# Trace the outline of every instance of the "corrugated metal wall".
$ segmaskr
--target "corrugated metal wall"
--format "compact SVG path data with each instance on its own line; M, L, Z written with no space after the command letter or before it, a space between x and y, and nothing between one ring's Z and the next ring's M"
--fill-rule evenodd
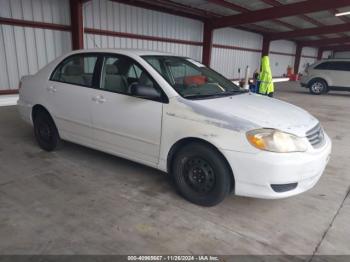
M40 29L26 28L16 26L0 25L0 90L17 89L19 80L22 76L36 73L37 71L55 58L71 50L71 39L70 32L66 32Z
M107 48L132 48L162 51L187 56L199 61L202 59L202 51L203 23L195 20L105 0L93 0L84 4L84 27L96 30L105 30L122 33L133 34L135 38L125 37L107 36L89 33L84 35L84 43L86 48L102 47ZM21 76L28 74L33 74L56 57L71 50L71 33L67 31L60 31L17 26L0 25L0 90L16 89ZM262 43L262 35L231 28L214 30L211 63L212 67L230 79L243 78L246 66L250 66L250 77L260 66L260 62ZM0 17L67 25L70 24L69 0L0 0ZM290 41L281 40L271 42L270 51L271 69L274 76L280 76L286 73L288 66L294 66L295 44ZM303 55L309 57L302 57L300 66L302 72L307 63L312 63L316 60L317 48L303 48ZM163 38L163 41L156 40L142 39L142 36L147 36ZM180 41L182 43L174 43L171 39ZM193 43L185 43L189 40ZM326 51L323 56L327 56Z
M302 51L302 56L300 61L299 70L300 73L303 73L308 66L316 62L317 60L318 49L316 48L308 47L304 47ZM303 56L307 56L308 57L303 57Z
M250 66L250 76L252 76L255 70L259 68L260 65L261 51L253 51L247 49L261 50L262 44L262 36L258 34L231 28L224 28L222 29L218 29L214 31L213 40L213 47L211 59L211 67L230 79L236 79L244 77L246 67ZM215 45L220 45L237 48L236 49L215 47Z
M202 41L203 23L199 21L150 10L104 0L94 0L84 5L84 26L88 28L102 29L105 30L142 35L201 42ZM85 34L85 44L86 48L102 47L105 48L132 48L152 50L168 52L190 57L201 62L202 47L194 45L173 43L144 40L121 37L105 36Z
M26 27L4 25L0 25L0 90L17 89L19 80L24 75L33 74L56 57L66 52L71 50L71 37L70 32L42 29L37 29ZM20 19L34 21L70 25L69 14L69 4L68 0L0 0L0 17Z
M272 41L270 45L270 64L273 77L274 76L282 76L287 73L287 67L289 66L293 67L295 58L296 46L294 42L283 40L278 40L276 41ZM284 53L286 54L275 54L272 52Z
M322 55L322 59L327 59L333 56L333 52L331 51L324 51ZM348 56L350 59L350 53L349 51L349 56Z
M0 0L0 16L2 17L20 19L32 21L52 23L70 25L69 6L69 0Z

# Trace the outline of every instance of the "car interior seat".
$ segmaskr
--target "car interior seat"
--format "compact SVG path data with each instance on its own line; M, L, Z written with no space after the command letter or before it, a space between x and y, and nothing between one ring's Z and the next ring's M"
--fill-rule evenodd
M61 81L73 84L83 85L87 85L86 84L83 77L83 69L81 65L73 64L71 65L67 65L64 71L61 76Z
M141 85L151 87L153 87L153 83L152 81L147 74L148 73L142 72L139 79L138 84Z
M125 76L119 74L119 71L116 65L112 64L108 65L106 65L105 72L105 76L104 83L102 87L102 89L110 91L112 91L120 93L126 93L128 89L128 87L127 80Z

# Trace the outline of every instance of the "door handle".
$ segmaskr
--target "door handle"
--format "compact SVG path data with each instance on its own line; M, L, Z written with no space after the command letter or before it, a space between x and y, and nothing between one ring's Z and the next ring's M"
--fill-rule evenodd
M92 101L98 103L102 103L106 102L106 99L101 95L96 96L92 97Z
M48 86L50 87L47 87L47 90L52 93L54 93L58 90L54 87L52 86Z

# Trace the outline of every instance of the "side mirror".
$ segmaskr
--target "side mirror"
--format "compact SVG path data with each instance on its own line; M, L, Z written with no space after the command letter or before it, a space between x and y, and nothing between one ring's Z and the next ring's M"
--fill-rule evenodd
M138 97L149 99L156 100L161 98L161 94L154 88L149 86L137 84L133 84L131 87L131 94Z

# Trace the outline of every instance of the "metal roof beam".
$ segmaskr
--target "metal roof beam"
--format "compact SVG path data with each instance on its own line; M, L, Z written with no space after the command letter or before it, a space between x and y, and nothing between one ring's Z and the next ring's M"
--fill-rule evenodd
M243 13L251 12L251 10L236 4L223 0L208 0L209 3L215 4L222 7L228 8L228 9ZM293 30L298 29L298 27L290 24L280 20L275 19L277 20L273 20L273 22L277 23L283 26ZM265 30L263 31L267 31L269 30Z
M318 47L325 46L333 44L339 44L350 43L350 36L345 36L347 37L331 38L320 40L300 41L299 43L303 45L304 46L311 46Z
M317 35L328 34L339 33L349 31L350 26L350 22L345 24L330 25L328 26L318 27L312 28L302 29L291 31L283 32L271 34L270 35L269 37L273 40L284 39L290 39L298 37L310 36Z
M219 6L220 6L236 11L244 13L245 12L249 12L250 10L244 7L238 5L231 2L230 2L223 0L208 0L209 3L215 4Z
M254 23L267 20L271 20L279 18L285 17L326 10L347 6L349 5L349 0L318 0L317 3L313 0L308 0L302 2L274 7L254 11L250 11L246 13L242 14L227 16L221 18L213 19L212 24L214 28L243 25L245 24Z
M303 14L298 15L304 20L317 26L323 26L323 24L314 19ZM265 3L275 7L281 6L284 5L277 0L260 0L263 1Z
M208 18L220 17L210 12L207 12L203 10L175 3L168 1L166 3L160 0L155 1L127 0L110 0L113 2L118 2L120 3L138 7L152 10L166 13L170 14L189 18L197 20L204 21Z
M304 14L300 14L299 17L305 21L306 21L314 25L319 26L324 26L324 24ZM283 5L277 0L260 0L263 1L265 3L275 7ZM323 36L319 36L324 39L328 37ZM297 29L299 28L295 28L292 30Z

